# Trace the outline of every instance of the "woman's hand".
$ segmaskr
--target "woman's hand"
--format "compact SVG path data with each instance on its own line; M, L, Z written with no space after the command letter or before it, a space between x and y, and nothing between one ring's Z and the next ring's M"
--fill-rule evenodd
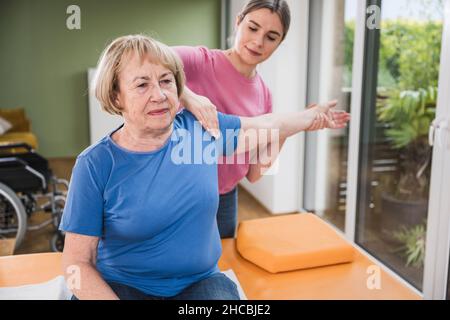
M314 131L324 129L326 128L331 129L341 129L346 127L347 123L350 119L350 114L344 111L334 110L337 104L337 100L333 100L326 103L320 104L314 104L308 107L308 109L315 110L316 114L314 119L312 123L305 131Z
M182 102L185 108L193 114L200 123L204 129L217 139L220 135L218 116L216 106L206 97L198 95L194 93L186 87L185 88L182 97Z
M248 117L240 117L241 123L241 130L239 131L238 144L236 150L237 154L255 150L266 146L271 143L278 143L280 139L285 139L293 135L303 131L324 129L325 128L336 129L345 128L347 123L350 119L350 114L344 112L333 110L336 106L336 100L322 104L314 105L303 111L284 114L266 114L261 116L246 118ZM252 135L258 137L255 139L248 139L248 136L252 134L256 129L257 133ZM278 134L273 134L273 132L278 132Z

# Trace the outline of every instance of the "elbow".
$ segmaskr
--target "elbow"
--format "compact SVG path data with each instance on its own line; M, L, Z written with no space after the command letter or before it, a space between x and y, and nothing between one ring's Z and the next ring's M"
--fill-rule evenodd
M81 277L82 270L92 269L96 269L95 262L90 259L81 259L72 255L63 252L62 257L62 261L61 265L64 277L69 280L75 276Z
M247 177L247 180L252 184L253 184L260 180L260 178L256 178L252 177L251 178Z
M253 184L260 180L261 179L261 175L257 175L253 173L248 173L246 177L249 182Z
M65 256L63 252L62 262L61 266L62 268L63 274L67 281L68 281L76 270L80 270L82 266L82 263L78 260L71 257Z

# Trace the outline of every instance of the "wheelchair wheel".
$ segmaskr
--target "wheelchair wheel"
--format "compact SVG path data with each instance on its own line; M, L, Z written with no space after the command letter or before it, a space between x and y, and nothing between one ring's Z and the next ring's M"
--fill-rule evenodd
M64 248L64 242L65 238L63 234L59 232L55 233L57 234L54 234L50 241L50 246L52 251L55 252L62 252Z
M63 196L56 196L54 202L54 207L52 211L53 223L54 226L57 230L59 227L61 220L65 204L65 197Z
M25 208L21 201L14 191L3 183L0 183L0 238L16 238L15 249L19 247L23 240L27 229L27 217Z

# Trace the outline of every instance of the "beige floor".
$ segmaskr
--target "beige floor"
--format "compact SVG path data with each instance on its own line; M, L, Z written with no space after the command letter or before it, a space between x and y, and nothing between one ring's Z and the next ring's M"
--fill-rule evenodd
M46 227L36 231L28 231L24 240L19 249L15 250L15 254L23 254L45 252L50 251L50 239L54 232L54 228L51 224ZM246 191L240 187L239 190L239 210L238 217L239 221L261 218L271 216L270 212L266 209L254 198ZM50 159L50 165L54 173L57 177L69 180L74 162L74 159ZM29 217L29 224L32 225L37 224L49 219L50 215L44 212L38 212Z

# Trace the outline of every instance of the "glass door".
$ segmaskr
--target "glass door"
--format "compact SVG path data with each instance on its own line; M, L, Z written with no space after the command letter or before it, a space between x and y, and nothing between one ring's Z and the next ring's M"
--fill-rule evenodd
M441 61L437 110L436 117L432 123L429 134L430 143L433 144L433 158L429 204L428 225L426 243L426 249L424 279L424 297L427 299L450 299L449 259L450 255L450 199L449 195L450 187L450 77L450 66L450 0L445 0L445 16L441 57Z
M444 15L444 2L440 0L369 0L366 5L365 30L359 134L358 141L357 176L354 229L355 242L398 274L418 290L423 291L424 268L428 222L428 211L434 148L429 145L429 129L436 116Z

